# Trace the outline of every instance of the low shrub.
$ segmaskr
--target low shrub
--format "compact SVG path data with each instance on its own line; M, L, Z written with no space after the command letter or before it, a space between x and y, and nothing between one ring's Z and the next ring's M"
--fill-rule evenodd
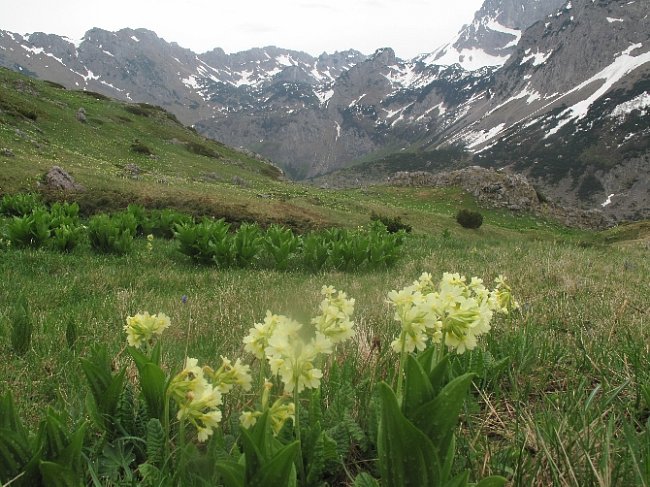
M13 195L5 194L0 202L0 215L11 216L17 216L21 217L31 214L35 209L45 207L39 195L31 193L18 193Z
M196 142L188 142L184 145L188 151L194 154L201 155L212 158L219 158L222 156L217 152L211 148L206 145Z
M102 214L94 217L90 219L88 227L88 235L91 247L94 251L102 253L125 254L132 249L134 231L131 230L132 227L127 228L127 218L117 218ZM133 218L132 222L136 221Z
M482 225L483 221L483 216L481 213L467 209L462 209L458 211L456 216L456 220L459 224L465 228L472 229L478 229Z
M409 224L401 222L401 217L397 216L393 217L389 217L384 215L379 215L373 211L370 216L371 221L380 221L386 228L389 233L396 233L403 230L409 234L412 230L412 226Z
M136 139L131 145L130 148L131 151L139 154L148 155L153 155L154 153L152 149L143 143Z
M50 235L50 215L45 209L37 209L32 212L32 214L21 217L15 216L7 223L7 236L10 241L12 246L19 248L31 247L38 248L46 242Z

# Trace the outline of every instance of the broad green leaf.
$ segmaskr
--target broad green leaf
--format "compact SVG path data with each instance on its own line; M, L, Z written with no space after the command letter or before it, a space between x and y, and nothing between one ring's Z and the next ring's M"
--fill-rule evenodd
M167 379L165 374L159 366L143 353L130 346L128 350L134 361L139 372L141 389L150 417L158 418L162 423L164 412L165 394L167 386ZM159 352L156 352L154 346L153 359L159 358Z
M492 477L487 477L483 479L474 486L476 487L502 487L506 484L507 480L506 478L499 476L490 476Z
M294 464L294 460L299 450L299 441L294 441L283 448L279 451L269 460L265 462L251 484L251 485L270 486L287 486L295 482L296 472Z
M43 478L44 485L55 487L75 487L82 486L82 480L83 476L78 473L55 462L45 461L41 461L39 464L39 469Z
M363 472L355 477L352 487L379 487L380 485L377 480L367 473Z
M244 466L232 461L218 461L215 465L216 470L218 471L226 487L245 487L245 468Z
M449 382L432 401L423 405L413 414L412 421L430 440L436 446L437 452L446 453L448 449L454 430L458 422L459 415L473 378L475 374L465 374Z
M440 361L435 364L432 364L432 368L430 369L429 376L433 389L434 396L437 396L443 388L447 380L447 375L448 371L449 363L448 355L445 355Z
M261 441L262 445L265 443L265 439L258 436L253 436L251 431L242 427L240 428L242 445L245 459L245 478L248 479L254 478L264 464L265 458L260 448L259 448L256 440ZM261 428L265 431L266 431L266 428Z
M444 487L467 487L468 483L469 476L469 472L465 471L443 484Z
M440 478L440 464L436 449L427 436L420 431L409 421L402 414L395 394L387 384L382 382L377 386L381 404L379 423L378 439L379 465L382 477L382 483L389 487L401 487L405 485L421 486L438 485Z
M4 397L0 398L0 428L4 428L16 432L27 443L27 432L23 426L21 420L16 412L14 402L11 393L9 391Z
M29 463L33 456L29 443L26 440L19 432L8 429L0 429L0 482L7 482L24 470L26 465Z
M427 374L419 362L412 355L408 355L405 368L405 374L404 393L402 407L402 411L407 418L411 418L412 414L422 405L430 401L434 398L432 385Z

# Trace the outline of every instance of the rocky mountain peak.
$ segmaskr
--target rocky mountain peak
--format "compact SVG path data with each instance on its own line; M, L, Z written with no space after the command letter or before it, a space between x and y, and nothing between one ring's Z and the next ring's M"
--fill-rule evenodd
M538 21L542 20L565 4L566 0L486 0L481 8L476 14L472 23L464 27L454 40L424 58L427 63L444 65L459 64L468 70L474 70L487 66L500 66L504 64L513 52L518 43L523 31Z

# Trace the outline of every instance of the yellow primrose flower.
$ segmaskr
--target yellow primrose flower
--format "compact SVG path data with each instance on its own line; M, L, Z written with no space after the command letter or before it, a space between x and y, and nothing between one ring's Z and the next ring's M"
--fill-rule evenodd
M269 345L265 351L272 373L279 375L285 385L285 391L289 393L296 389L299 393L306 388L317 388L323 373L312 364L322 349L322 344L316 347L313 340L306 343L296 334L291 333L283 334L278 330L269 340Z
M168 388L167 393L178 405L177 418L182 421L186 421L197 428L199 442L205 441L212 434L213 430L221 420L222 414L217 408L222 404L221 392L206 380L203 368L199 367L197 359L193 358L187 358L186 367L171 380Z
M124 329L127 334L127 341L129 345L137 348L141 347L143 343L147 343L151 341L155 335L160 335L166 328L170 326L170 319L165 314L161 313L151 315L147 312L127 317Z
M252 378L250 372L250 366L246 364L242 364L239 357L234 364L226 357L221 356L222 364L220 368L215 371L206 365L203 370L206 374L218 388L222 394L228 392L236 385L240 385L245 392L251 389Z
M248 429L256 424L258 418L262 413L258 411L246 411L241 414L239 418L239 422L243 428Z
M348 299L346 293L338 291L332 286L323 286L322 293L326 298L319 304L320 314L311 320L317 331L321 333L331 340L334 344L342 342L354 336L354 323L350 319L354 309L355 300L352 298Z
M253 354L259 359L264 358L264 350L268 345L268 341L277 326L280 322L284 321L285 317L273 314L269 311L267 311L263 323L257 323L249 330L249 334L244 338L245 350Z

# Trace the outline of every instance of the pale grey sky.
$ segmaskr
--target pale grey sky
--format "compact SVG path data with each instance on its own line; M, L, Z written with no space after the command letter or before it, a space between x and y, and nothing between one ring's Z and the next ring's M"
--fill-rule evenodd
M92 26L114 31L125 27L150 29L169 42L173 42L199 53L218 47L230 52L271 45L308 52L313 55L352 48L368 54L381 47L392 47L400 58L411 58L421 53L430 52L450 40L464 24L470 23L484 0L229 0L189 0L183 1L161 0L37 0L21 2L2 0L0 4L0 29L24 34L39 31L80 39Z

